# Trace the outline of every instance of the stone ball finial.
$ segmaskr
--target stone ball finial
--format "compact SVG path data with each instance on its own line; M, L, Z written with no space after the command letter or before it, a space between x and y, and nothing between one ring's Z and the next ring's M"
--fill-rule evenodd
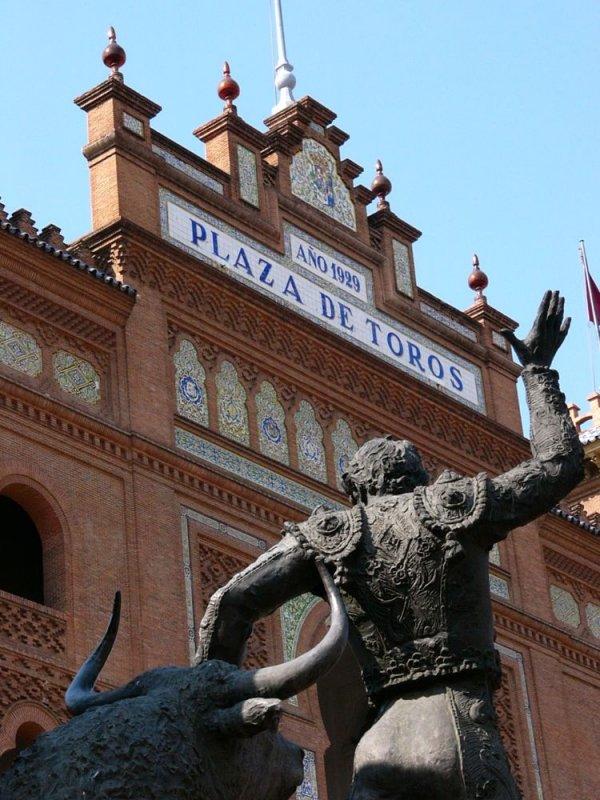
M378 199L377 205L378 209L389 208L389 204L386 199L387 195L391 193L392 189L392 183L383 173L383 169L382 162L378 159L375 165L376 174L371 186L371 190Z
M122 81L123 77L119 70L126 61L126 51L116 42L116 33L114 27L110 26L107 32L109 43L103 51L102 56L103 63L111 70L111 77L115 78Z
M476 292L476 300L486 300L483 292L488 285L489 281L487 275L480 268L478 255L473 253L472 262L473 268L468 277L468 284L471 289Z
M233 101L240 95L240 89L239 85L231 76L229 63L225 60L223 67L223 77L217 87L218 95L221 99L225 101L224 111L228 113L236 113L236 109Z

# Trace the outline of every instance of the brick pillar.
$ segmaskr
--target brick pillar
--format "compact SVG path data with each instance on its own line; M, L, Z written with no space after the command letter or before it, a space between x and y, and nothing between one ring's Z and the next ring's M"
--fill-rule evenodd
M83 151L90 167L92 222L93 230L97 230L119 219L127 219L155 233L159 232L158 186L151 158L152 152L150 121L162 108L127 86L120 80L112 77L75 99L75 103L88 114L88 141Z

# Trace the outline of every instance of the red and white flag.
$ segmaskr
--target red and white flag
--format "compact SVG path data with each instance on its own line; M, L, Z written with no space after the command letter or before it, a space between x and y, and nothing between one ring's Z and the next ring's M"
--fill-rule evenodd
M580 257L584 271L584 278L588 316L589 321L593 323L598 328L600 321L600 290L590 273L587 261L584 242L580 241L579 248Z

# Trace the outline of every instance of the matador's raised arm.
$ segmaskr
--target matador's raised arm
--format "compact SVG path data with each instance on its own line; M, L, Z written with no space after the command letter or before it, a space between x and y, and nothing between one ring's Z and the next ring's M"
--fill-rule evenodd
M583 477L583 450L576 431L569 416L564 397L559 388L558 373L551 368L551 362L567 334L570 323L570 317L563 322L564 300L557 292L546 292L540 305L536 319L528 336L521 342L511 331L502 331L511 344L524 368L522 372L530 415L532 459L491 480L486 517L488 525L481 521L493 540L503 539L511 529L525 524L550 509L561 499L566 496Z

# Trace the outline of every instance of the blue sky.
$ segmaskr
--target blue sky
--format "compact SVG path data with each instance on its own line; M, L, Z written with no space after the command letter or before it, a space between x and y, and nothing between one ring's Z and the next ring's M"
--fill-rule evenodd
M460 308L467 308L473 297L466 284L472 252L477 251L490 280L488 302L521 322L525 334L544 288L561 289L574 320L572 331L556 361L567 397L583 407L593 386L577 242L585 238L591 270L600 284L599 63L600 3L589 0L507 0L503 2L415 0L283 0L288 49L298 80L296 97L309 94L338 113L337 125L352 135L342 153L366 168L361 182L370 184L375 158L381 158L394 187L390 200L394 212L424 232L414 249L419 285ZM127 83L164 107L154 127L202 155L202 147L190 131L221 111L215 88L225 58L243 90L237 104L241 116L258 127L274 104L269 0L146 2L31 2L25 7L2 0L0 40L4 98L0 118L0 194L9 211L25 205L41 227L52 220L71 240L90 228L87 167L80 151L85 141L85 117L71 99L104 79L107 73L100 59L107 26L113 23L128 57L124 70ZM600 383L600 348L593 344L596 384Z

